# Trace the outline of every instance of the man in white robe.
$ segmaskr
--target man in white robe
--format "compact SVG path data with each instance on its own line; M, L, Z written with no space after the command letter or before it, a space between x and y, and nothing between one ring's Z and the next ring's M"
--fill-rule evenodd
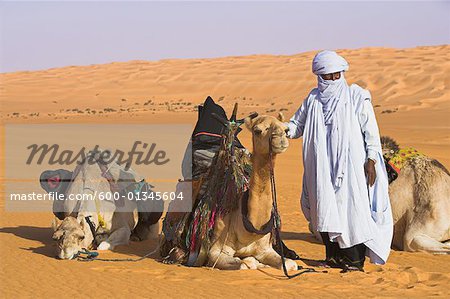
M326 247L326 261L329 266L335 266L346 270L363 270L365 255L375 264L384 264L389 256L393 230L393 222L388 193L388 182L382 154L378 127L371 102L371 95L368 91L355 84L348 86L343 73L348 70L348 64L346 60L333 51L322 51L314 57L312 69L318 80L318 87L312 90L288 124L289 129L288 138L303 138L303 159L304 165L303 188L301 198L302 211L309 222L311 231L318 237L322 239Z

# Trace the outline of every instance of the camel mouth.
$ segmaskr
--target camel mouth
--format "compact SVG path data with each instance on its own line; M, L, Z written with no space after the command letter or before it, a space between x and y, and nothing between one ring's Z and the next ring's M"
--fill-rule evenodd
M289 146L273 146L272 144L272 151L276 153L282 153L286 151L288 147Z
M57 254L56 257L59 260L70 260L74 259L75 255L73 254L71 255Z

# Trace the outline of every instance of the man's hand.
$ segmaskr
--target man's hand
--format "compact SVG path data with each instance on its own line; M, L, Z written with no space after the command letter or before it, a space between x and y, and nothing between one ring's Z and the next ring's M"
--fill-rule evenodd
M365 165L365 172L369 186L371 187L374 185L376 178L375 161L368 159Z

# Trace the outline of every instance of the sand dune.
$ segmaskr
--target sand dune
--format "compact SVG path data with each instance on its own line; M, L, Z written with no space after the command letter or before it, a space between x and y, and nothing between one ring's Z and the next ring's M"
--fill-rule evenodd
M10 123L94 122L99 123L194 123L196 116L195 107L209 94L229 111L235 102L239 102L241 115L252 111L273 115L280 110L290 117L316 82L310 70L310 63L315 52L288 56L259 55L211 59L165 60L154 62L142 61L86 66L75 66L32 72L23 72L0 74L1 129L0 144L4 142L3 125ZM173 296L193 297L206 296L260 297L277 296L296 297L303 296L402 297L450 296L450 256L435 256L427 254L393 251L388 264L384 266L367 265L365 273L340 274L338 270L331 270L327 273L308 274L287 282L278 270L228 272L201 268L189 268L161 264L151 258L138 263L115 263L60 261L55 259L50 226L52 215L48 213L8 213L4 211L4 167L1 167L2 197L0 204L0 264L1 270L0 290L4 297L47 296L74 297ZM358 83L371 91L381 133L394 137L404 146L412 146L450 166L450 85L448 79L450 68L450 45L404 49L372 48L339 51L350 62L350 69L346 76L349 83ZM306 258L320 259L324 256L323 247L308 234L307 224L299 208L302 166L301 159L301 140L294 140L286 154L281 155L277 163L277 179L280 209L283 222L283 236L289 246ZM140 256L153 249L156 244L145 242L120 247L114 252L103 253L102 257L121 257ZM245 130L241 136L246 145L250 144L249 134ZM0 162L4 165L3 155Z
M241 57L229 57L213 59L202 59L147 61L135 61L88 66L55 68L42 71L9 73L1 74L1 97L6 113L11 113L10 104L27 103L48 103L43 112L58 112L60 108L102 107L106 104L116 108L124 97L128 104L141 103L151 99L156 102L166 101L173 102L180 100L197 103L208 95L223 99L226 104L238 97L248 105L276 103L277 109L291 101L297 103L316 82L310 71L311 60L315 52L309 52L290 56L257 55ZM350 62L350 71L346 74L349 81L358 83L370 89L376 102L385 110L395 108L416 109L432 107L438 109L433 103L437 103L448 107L449 103L445 103L445 94L448 90L445 74L449 71L450 46L424 47L400 50L380 48L370 48L338 51ZM18 112L37 112L32 105Z
M240 104L242 113L257 111L261 113L272 113L282 111L289 116L293 114L309 91L316 83L311 71L311 60L316 52L310 52L289 56L256 55L241 57L228 57L212 59L176 59L156 61L136 61L86 66L72 66L32 72L21 72L0 74L0 97L3 122L30 121L79 121L96 116L97 121L106 121L127 115L145 121L156 114L177 112L192 113L197 105L210 95L229 110L236 101ZM371 48L338 51L351 63L346 76L349 83L357 83L371 91L374 105L383 133L392 135L406 146L418 146L450 165L450 159L438 152L437 147L450 145L447 132L449 124L447 113L450 108L448 74L450 70L450 45L405 49ZM432 130L437 138L433 141L424 133ZM402 133L405 128L413 134L404 139Z

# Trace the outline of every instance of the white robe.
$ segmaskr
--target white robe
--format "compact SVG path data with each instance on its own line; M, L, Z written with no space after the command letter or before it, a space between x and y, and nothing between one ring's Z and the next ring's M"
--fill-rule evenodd
M389 256L393 230L393 223L388 191L388 182L381 149L378 130L369 92L354 84L350 86L350 99L348 109L351 116L349 120L350 141L345 173L340 186L335 186L332 181L327 136L330 132L324 122L322 104L317 100L318 89L313 89L300 108L291 119L289 125L289 138L298 138L303 136L303 158L304 166L303 187L301 199L302 210L312 229L317 236L319 232L328 232L331 240L338 243L341 248L347 248L362 243L367 245L367 254L373 263L384 264ZM364 170L364 165L368 157L376 161L375 167L377 176L374 186L368 186Z

